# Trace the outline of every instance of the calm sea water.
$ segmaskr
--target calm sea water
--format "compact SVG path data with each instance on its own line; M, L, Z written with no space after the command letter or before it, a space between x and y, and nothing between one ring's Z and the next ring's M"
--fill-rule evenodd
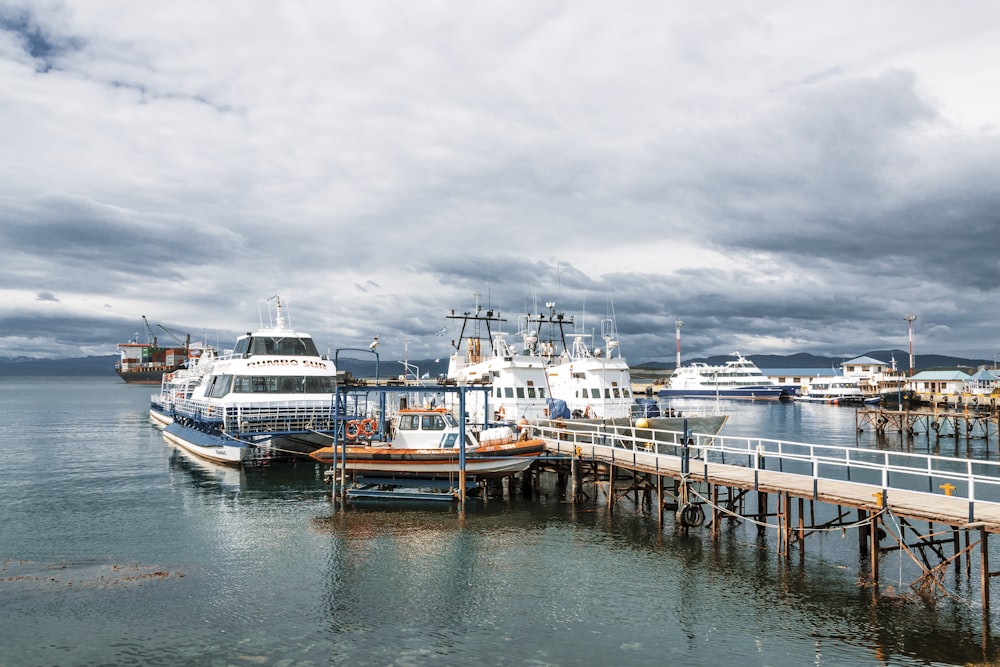
M774 533L735 525L714 542L702 529L685 535L634 508L620 506L609 514L602 502L570 507L547 487L540 498L472 502L463 516L452 505L352 505L345 510L331 501L319 467L303 463L240 471L197 462L168 445L147 417L149 387L126 386L116 378L0 378L0 610L0 667L36 665L513 665L957 665L995 660L992 630L984 632L976 582L953 581L954 597L931 604L909 594L902 560L898 592L875 597L859 583L865 572L854 533L810 537L804 556L777 557ZM731 419L724 433L837 444L855 444L854 411L821 405L730 403ZM944 443L960 455L997 457L995 443ZM896 561L886 558L882 577L892 581ZM907 447L934 449L919 438Z

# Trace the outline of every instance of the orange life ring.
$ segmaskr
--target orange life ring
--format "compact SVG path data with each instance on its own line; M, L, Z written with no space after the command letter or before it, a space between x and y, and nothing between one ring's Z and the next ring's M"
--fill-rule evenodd
M352 420L347 423L345 430L345 434L348 440L355 440L359 435L361 426L359 421L355 420Z
M366 418L360 422L360 433L366 437L371 437L376 432L377 426L376 420L371 418Z

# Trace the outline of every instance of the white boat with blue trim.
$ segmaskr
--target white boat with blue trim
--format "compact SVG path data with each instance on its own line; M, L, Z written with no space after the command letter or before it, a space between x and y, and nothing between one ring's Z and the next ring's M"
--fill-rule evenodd
M785 395L790 395L784 387L766 375L751 361L734 351L735 360L728 361L721 365L711 365L698 362L676 369L670 377L666 387L658 391L657 395L662 398L713 398L767 400L776 400Z
M156 416L151 406L151 416L166 424L163 436L170 442L200 457L221 463L236 464L258 460L304 456L330 442L335 430L333 411L336 371L334 363L319 354L311 335L286 328L283 304L278 296L267 300L269 325L255 332L239 336L233 350L214 359L210 367L188 391L178 391Z

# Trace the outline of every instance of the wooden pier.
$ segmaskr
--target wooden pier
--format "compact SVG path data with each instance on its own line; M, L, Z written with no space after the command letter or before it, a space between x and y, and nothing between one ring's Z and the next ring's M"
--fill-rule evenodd
M869 585L877 592L880 587L880 562L887 553L900 552L916 563L918 577L909 585L915 593L934 599L950 595L945 576L950 567L972 579L974 567L979 575L985 627L989 624L991 579L999 574L990 570L989 535L1000 532L1000 463L899 452L696 434L654 432L648 429L616 429L609 427L587 432L560 428L557 422L537 422L535 432L547 441L549 456L539 460L533 474L556 473L569 502L597 501L600 494L611 510L621 499L632 496L637 507L648 506L655 496L658 521L663 525L665 512L670 511L679 530L705 529L717 538L725 521L745 521L755 524L759 531L776 530L778 554L790 558L794 546L804 556L808 537L821 532L857 530L860 556L868 561Z
M1000 413L995 406L987 405L982 406L966 404L959 408L938 408L937 406L910 410L860 409L856 411L856 425L859 432L869 428L878 433L894 432L910 436L925 434L931 435L936 438L975 439L987 439L1000 433Z

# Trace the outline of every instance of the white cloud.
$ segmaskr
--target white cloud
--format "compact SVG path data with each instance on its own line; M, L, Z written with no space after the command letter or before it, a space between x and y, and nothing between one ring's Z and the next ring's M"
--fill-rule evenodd
M618 319L644 323L623 346L635 360L671 354L672 321L683 317L691 354L779 350L851 353L903 343L898 320L904 312L919 312L924 344L941 353L993 354L998 277L996 105L999 9L987 2L967 3L960 12L930 3L719 3L698 10L683 4L640 2L626 10L595 2L538 2L499 6L436 2L415 5L239 2L146 4L82 1L6 3L0 14L0 231L6 259L0 270L0 320L9 332L0 355L34 342L36 354L99 344L94 335L127 336L140 315L184 329L236 332L255 326L257 302L278 291L289 301L296 324L332 345L361 345L380 332L385 353L441 356L439 331L446 311L469 308L475 291L512 314L536 299L575 309L603 304L613 292ZM54 324L58 318L100 317L110 326L91 335Z

